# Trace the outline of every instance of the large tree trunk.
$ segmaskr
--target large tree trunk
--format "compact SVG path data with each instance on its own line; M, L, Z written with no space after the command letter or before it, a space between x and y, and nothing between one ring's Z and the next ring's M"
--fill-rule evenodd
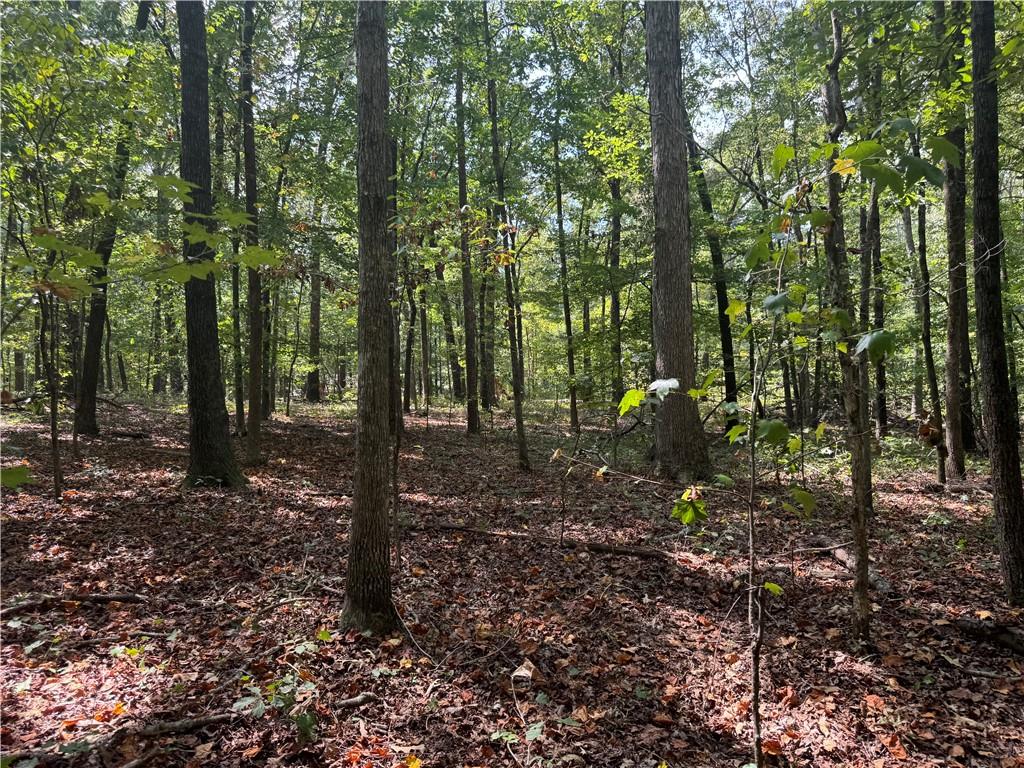
M192 277L185 286L188 375L188 400L190 420L190 462L185 481L191 484L213 483L235 486L245 482L237 467L231 446L220 361L214 279L211 273L201 277ZM186 223L212 229L213 204L211 190L208 80L208 65L203 4L179 0L177 6L181 55L181 177L192 185L192 201L184 204ZM195 265L212 261L213 254L205 243L185 240L184 253L186 264Z
M241 63L239 91L246 210L249 220L245 228L246 246L255 246L259 244L257 172L257 162L255 145L253 104L254 100L253 71L254 0L247 0L243 5ZM263 351L264 315L262 278L258 266L248 266L247 271L247 306L249 335L248 344L249 378L248 382L249 402L246 430L246 460L250 463L259 463L261 456L261 423L263 415Z
M507 207L505 200L504 165L501 157L498 130L498 110L497 91L493 68L493 48L488 18L488 0L482 0L483 20L488 77L487 82L487 98L490 123L491 155L495 177L498 202L494 206L493 216L495 229L501 229L507 309L507 323L513 391L513 405L519 469L530 470L530 464L523 418L523 377L521 332L517 331L517 317L514 281L514 254L509 245L509 229Z
M680 140L683 130L679 33L679 3L674 1L646 4L646 41L649 78L655 202L655 246L653 276L654 337L657 375L659 379L677 378L680 390L667 396L658 408L656 428L656 456L660 471L667 475L705 476L709 468L707 448L696 401L687 394L695 381L694 332L692 310L692 272L688 215L689 195L685 146Z
M859 365L850 351L837 350L842 372L843 402L847 424L847 443L851 456L851 481L852 487L851 520L856 561L854 577L854 634L861 641L869 640L871 611L869 593L868 521L872 514L872 497L870 447L866 409L861 406L867 395L864 385L867 377L859 374L858 369L866 369L867 361L861 361ZM852 351L855 342L851 337L854 306L851 295L843 221L841 193L841 177L832 171L839 152L834 149L825 160L824 167L828 189L828 211L832 219L826 230L824 245L827 264L828 301L833 309L845 313L851 325L835 329L842 334L848 349ZM829 128L828 141L837 143L847 123L838 73L844 54L841 23L834 9L832 13L833 56L828 68L828 78L823 87L826 122ZM866 319L864 310L861 321Z
M480 432L479 401L479 382L477 358L475 295L472 271L472 263L467 222L468 202L465 135L464 78L463 45L461 34L461 16L460 12L456 41L457 64L455 96L459 207L459 217L463 314L465 334L467 423L467 433L472 434Z
M345 604L341 624L349 627L383 633L397 626L397 613L392 602L389 557L388 495L389 491L389 414L392 397L389 379L389 339L391 329L388 285L390 257L388 246L388 174L389 170L387 41L385 25L386 3L360 0L357 11L358 169L359 292L358 314L359 390L357 413L357 455Z
M1000 225L998 96L993 61L995 54L994 3L977 2L972 5L972 72L974 116L972 153L974 173L973 214L976 329L991 472L991 480L1001 564L1007 596L1012 604L1024 605L1024 501L1016 413L1009 382L1002 307L1001 262L1005 245Z

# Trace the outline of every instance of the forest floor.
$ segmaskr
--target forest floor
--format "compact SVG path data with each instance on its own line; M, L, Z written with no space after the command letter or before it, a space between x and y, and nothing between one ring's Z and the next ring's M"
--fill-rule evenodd
M5 420L5 465L27 459L36 481L3 499L3 725L4 765L205 766L671 766L740 766L750 761L744 511L734 498L714 496L703 531L688 531L668 516L676 490L579 467L564 482L565 537L661 550L665 556L637 556L559 547L565 464L548 461L556 446L571 453L572 441L549 425L532 428L534 471L521 474L504 424L471 440L445 419L409 419L400 464L403 561L395 582L396 604L410 633L378 639L340 631L354 456L353 422L323 409L303 408L300 416L274 418L265 429L266 463L250 471L246 490L181 489L188 431L185 416L131 406L103 411L104 425L148 436L81 439L81 461L68 461L63 501L50 498L47 432L41 419L16 413ZM1024 766L1024 656L963 628L1022 624L1002 598L983 478L975 476L953 491L935 491L926 471L894 470L878 480L872 542L877 571L892 587L874 595L874 647L854 651L847 636L851 585L845 567L825 553L794 551L847 538L840 472L809 480L819 502L810 522L777 510L787 491L774 478L761 489L760 537L765 573L785 591L769 600L763 663L765 747L774 766ZM490 536L438 526L452 524L525 536ZM715 461L725 473L738 461L721 448Z

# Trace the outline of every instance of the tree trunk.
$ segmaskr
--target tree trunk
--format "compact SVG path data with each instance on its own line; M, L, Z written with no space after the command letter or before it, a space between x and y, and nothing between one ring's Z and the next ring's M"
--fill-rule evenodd
M1001 564L1007 596L1011 604L1024 605L1024 491L1017 431L1017 418L1009 383L1002 308L1001 261L1005 246L1000 225L998 96L993 60L996 54L995 39L994 3L978 2L972 4L972 72L974 116L972 153L974 173L973 214L976 329L989 450L992 490Z
M656 456L660 471L667 476L686 475L703 478L709 471L708 453L696 401L686 393L694 386L695 372L692 303L692 267L690 258L689 195L685 146L679 141L683 131L680 52L679 47L679 3L674 1L646 4L646 40L649 77L655 202L655 238L653 280L654 337L657 375L659 379L676 378L680 389L668 395L658 407L656 429Z
M487 98L490 123L491 155L495 178L497 195L499 202L495 204L493 216L495 228L502 232L502 260L504 264L510 358L513 390L513 407L516 432L519 469L530 470L530 463L523 419L523 368L521 364L521 335L517 330L517 318L514 282L514 254L509 245L509 229L507 209L505 201L504 166L501 158L498 131L498 107L496 83L494 78L493 47L488 18L488 0L482 0L483 19L487 70Z
M714 209L702 163L700 152L695 140L685 104L682 109L683 127L699 200L702 210L709 219L706 235L711 256L716 299L719 333L723 364L725 388L725 402L737 404L739 399L730 317L726 314L729 301L724 259L721 241L718 232ZM730 429L740 422L734 414L727 418L726 429Z
M562 300L563 318L566 337L566 350L569 391L570 423L573 432L578 432L580 428L577 406L577 389L575 365L575 355L571 312L564 219L560 151L561 97L561 65L557 40L552 32L553 54L555 58L555 110L552 131L553 163L556 205L557 242ZM613 384L613 390L622 390L621 365L621 337L614 338L618 334L613 334L613 368L618 363L618 375L613 377L618 384ZM613 289L615 317L612 324L618 329L618 291ZM618 252L614 258L616 270L618 266ZM615 395L617 403L623 395ZM614 184L617 189L619 180L615 179ZM619 219L619 232L621 232L621 219Z
M189 377L188 398L190 421L190 462L185 481L191 484L213 483L235 486L245 482L237 467L231 446L220 361L214 279L212 274L192 277L185 286L188 373ZM208 79L208 65L203 4L179 0L177 6L181 55L181 177L192 185L192 201L184 204L186 223L212 229L213 204L211 190ZM185 241L183 256L190 266L212 261L213 254L204 242Z
M847 422L847 442L851 456L851 482L853 491L851 518L856 564L854 576L854 636L865 642L869 639L871 611L869 593L868 521L872 514L872 499L870 447L866 415L862 402L868 393L862 389L866 377L859 375L857 368L866 368L868 362L862 361L859 366L852 353L837 350L842 371L844 408ZM843 335L848 349L853 349L854 343L851 337L854 308L850 293L846 246L843 224L840 175L831 171L839 154L834 148L823 164L828 188L828 211L832 220L826 231L824 243L827 265L828 298L832 309L842 311L851 322L845 328L840 320L836 330ZM837 143L847 123L838 73L844 54L841 23L835 10L832 10L833 56L828 67L828 78L823 86L826 122L829 128L827 141Z
M878 331L884 328L884 288L882 276L880 215L876 190L872 195L869 225L871 232L871 242L873 330ZM884 437L888 431L888 416L886 382L886 371L884 358L875 362L875 431L878 438Z
M480 432L479 406L480 392L477 358L475 295L472 271L472 259L470 250L467 218L468 210L468 196L466 158L464 88L464 57L461 33L461 14L460 10L456 40L457 62L455 97L460 239L463 317L465 333L467 424L467 432L472 435Z
M54 316L54 300L53 295L37 288L40 310L40 320L38 342L38 347L44 371L49 397L49 420L54 499L58 502L62 501L63 487L63 478L59 438L59 400L60 396L58 376L54 362L56 345L56 324ZM51 251L49 260L52 265L56 254Z
M966 180L964 166L966 160L965 125L966 117L962 110L956 116L957 122L944 137L957 149L959 157L956 162L944 161L945 179L943 189L947 244L948 294L947 340L945 374L946 396L946 441L948 452L946 471L951 479L965 478L965 452L975 448L971 383L971 355L969 338L966 230ZM953 29L950 38L953 56L950 64L943 61L943 81L947 86L963 64L964 33L964 2L953 2L950 16ZM941 41L946 38L944 3L936 2L936 35Z
M341 625L383 634L397 626L397 614L392 602L389 557L388 495L389 491L389 411L392 398L389 377L389 337L391 329L388 285L390 257L388 246L388 176L389 170L387 40L385 25L386 3L361 0L357 8L358 174L359 293L358 312L359 392L357 410L357 452L345 603Z
M249 220L245 228L246 246L259 246L257 167L254 130L253 40L254 32L254 0L246 0L243 7L241 61L239 92L239 109L241 120L242 146L245 192L245 207ZM258 265L247 267L247 306L249 335L248 344L249 379L248 383L249 405L246 428L246 462L257 463L261 460L261 424L263 416L263 351L264 315L262 278Z
M430 337L427 310L426 281L430 275L425 269L418 286L419 298L418 307L420 331L420 372L423 400L423 412L429 416L431 401L431 388L430 365L431 361L430 346Z
M938 436L939 442L936 447L938 459L937 468L937 480L941 485L946 483L945 463L946 459L946 450L943 438L943 415L932 346L931 330L930 279L925 240L925 212L923 204L919 210L918 244L916 252L918 267L916 271L917 283L915 290L921 326L921 340L923 349L931 412L930 423ZM902 216L908 260L913 260L915 256L912 216L909 205L902 208ZM920 407L920 394L916 395Z
M451 390L454 400L462 402L465 398L465 391L462 368L460 362L451 308L444 276L444 263L438 259L434 266L435 275L437 280L436 286L444 330L445 342L448 355L448 366L451 377Z
M20 393L26 391L26 377L25 354L23 350L15 350L14 355L14 387L15 391Z

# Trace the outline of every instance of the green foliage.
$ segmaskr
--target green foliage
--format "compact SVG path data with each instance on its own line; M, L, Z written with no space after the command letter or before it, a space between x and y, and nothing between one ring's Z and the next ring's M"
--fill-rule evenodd
M706 502L700 498L699 492L694 486L686 489L673 505L671 516L683 524L689 526L706 521L708 517Z

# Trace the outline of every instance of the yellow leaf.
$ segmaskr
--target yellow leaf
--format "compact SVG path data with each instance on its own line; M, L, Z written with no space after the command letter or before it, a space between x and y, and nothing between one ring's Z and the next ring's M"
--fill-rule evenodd
M409 768L420 768L422 765L422 760L412 754L408 754L405 760L405 765Z
M412 660L408 658L402 658L399 663L400 668L405 669L409 668L413 666Z
M843 176L853 175L856 171L856 165L854 160L850 158L837 158L832 169L832 173L836 173Z

